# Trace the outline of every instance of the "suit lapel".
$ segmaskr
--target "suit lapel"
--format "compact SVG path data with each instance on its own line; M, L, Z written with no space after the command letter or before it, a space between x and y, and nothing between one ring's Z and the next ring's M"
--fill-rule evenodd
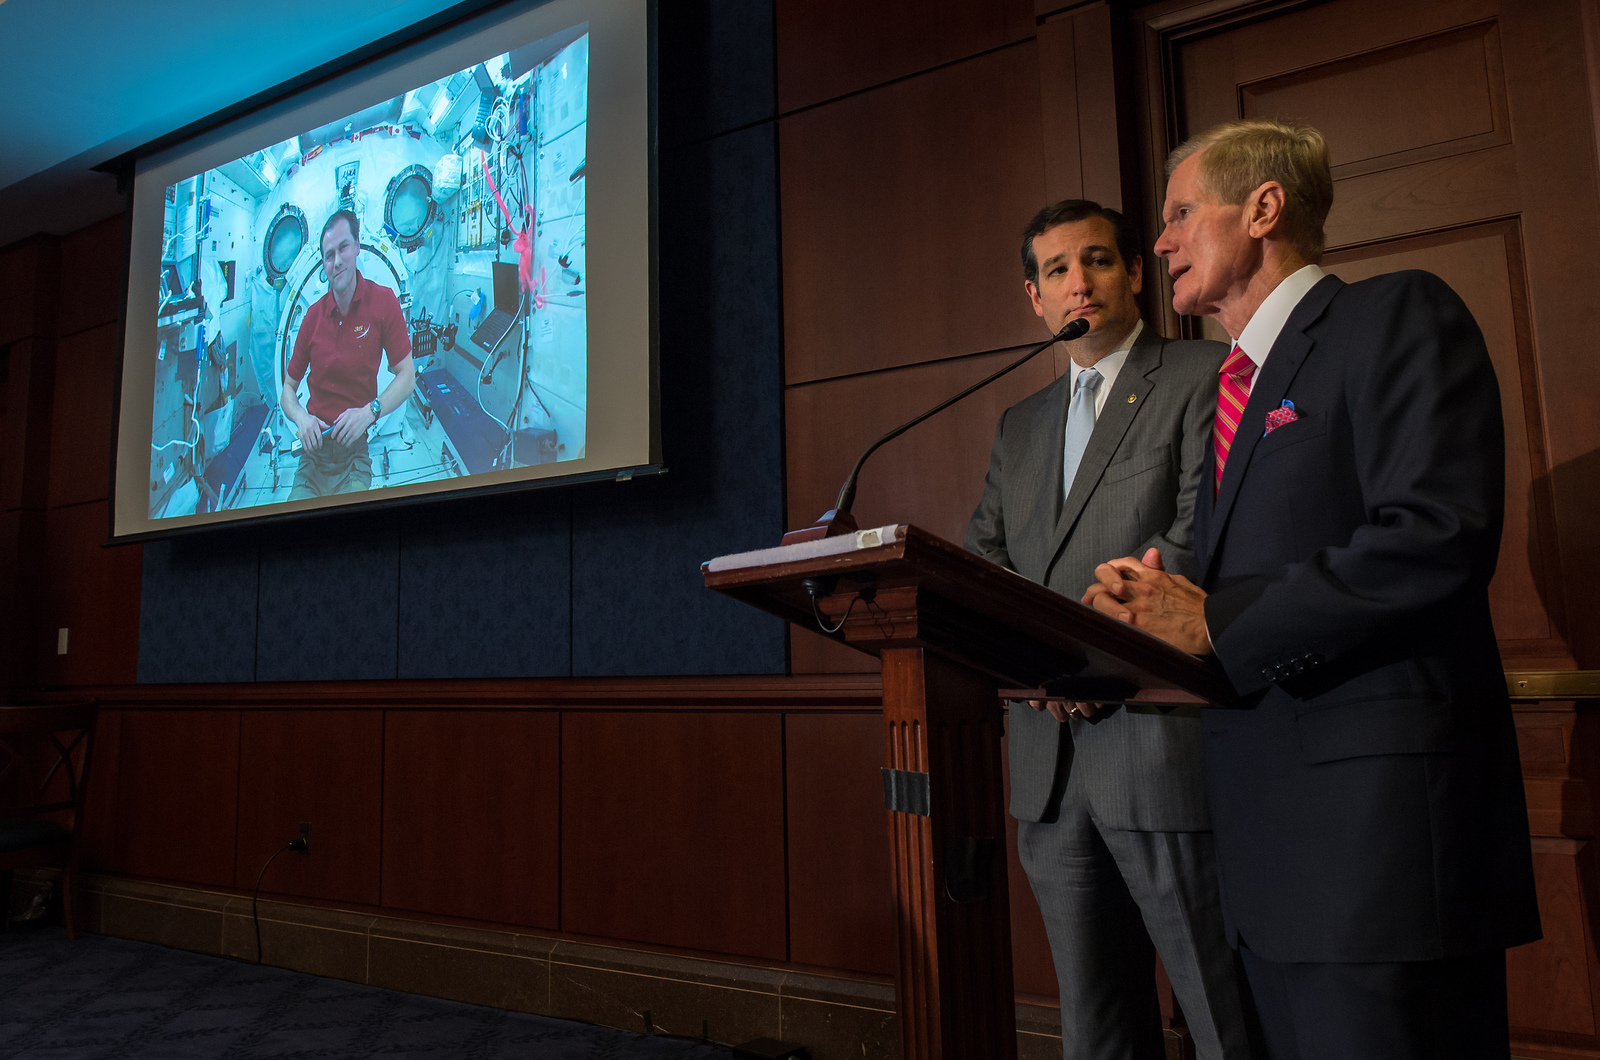
M1061 506L1047 554L1049 566L1057 560L1070 532L1137 414L1147 404L1144 400L1155 384L1148 376L1160 367L1164 340L1153 328L1146 326L1125 360L1106 399L1103 411L1099 414L1073 483ZM1056 474L1058 492L1062 487L1062 450L1064 443L1065 412L1063 408L1062 426L1055 436L1063 442L1057 445Z
M1038 407L1022 436L1030 441L1023 449L1015 474L1008 472L1008 479L1021 485L1025 496L1041 499L1032 509L1027 521L1032 530L1013 539L1038 543L1025 556L1012 552L1012 559L1030 578L1037 572L1041 582L1048 553L1036 551L1049 537L1062 501L1063 455L1065 422L1071 394L1072 374L1068 372L1052 384L1044 402Z
M1327 276L1308 291L1291 313L1273 346L1251 393L1229 452L1222 479L1206 523L1210 547L1204 561L1206 574L1216 553L1215 545L1222 537L1257 443L1263 436L1267 412L1279 407L1301 365L1314 347L1315 341L1305 332L1321 315L1343 283L1335 277ZM1214 451L1207 463L1207 484L1215 480L1215 460Z

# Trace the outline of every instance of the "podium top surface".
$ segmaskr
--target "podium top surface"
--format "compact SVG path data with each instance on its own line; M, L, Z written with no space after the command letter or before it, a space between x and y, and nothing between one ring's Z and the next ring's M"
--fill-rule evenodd
M1082 698L1167 703L1231 703L1235 693L1226 678L1210 665L1146 633L1085 606L914 526L893 524L822 539L720 557L701 564L706 586L871 654L889 646L921 646L940 651L997 678L1001 685L1028 688L1050 684L1053 692ZM831 635L819 628L805 581L831 578L822 608L835 623L866 593L877 606L892 597L916 612L916 633L874 635L871 622L859 622Z

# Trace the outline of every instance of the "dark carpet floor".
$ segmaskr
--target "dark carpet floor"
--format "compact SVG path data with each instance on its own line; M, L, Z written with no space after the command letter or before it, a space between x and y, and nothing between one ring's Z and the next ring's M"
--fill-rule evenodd
M101 936L86 936L69 943L61 929L0 934L0 1057L44 1060L288 1060L428 1057L496 1060L728 1060L732 1053L722 1048L447 1001Z

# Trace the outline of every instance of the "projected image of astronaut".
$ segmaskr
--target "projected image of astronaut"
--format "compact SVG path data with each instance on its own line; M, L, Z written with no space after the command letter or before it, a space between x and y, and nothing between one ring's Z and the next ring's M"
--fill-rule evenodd
M360 247L360 223L354 212L340 209L323 226L321 238L322 262L328 276L329 291L311 307L301 325L279 399L285 416L294 425L303 448L290 496L291 500L365 490L371 486L372 468L367 433L384 414L404 404L416 387L408 325L396 295L389 289L361 275L356 263ZM380 395L377 390L378 361L386 354L393 378ZM309 399L303 406L296 392L308 373Z
M409 490L585 457L588 433L587 200L589 36L582 23L495 55L176 182L166 191L152 404L149 510L152 518L177 517L385 489Z

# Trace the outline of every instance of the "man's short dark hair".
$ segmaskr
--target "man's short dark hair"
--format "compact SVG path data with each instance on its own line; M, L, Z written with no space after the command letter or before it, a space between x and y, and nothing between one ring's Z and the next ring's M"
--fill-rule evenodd
M1120 212L1089 200L1068 199L1043 208L1024 229L1021 253L1026 281L1038 284L1038 265L1033 252L1033 243L1036 237L1058 225L1078 222L1093 217L1104 218L1112 227L1115 245L1125 268L1130 268L1133 259L1142 257L1138 233L1130 221Z
M321 247L321 242L332 227L341 219L347 221L352 237L359 247L360 240L360 223L355 213L348 209L340 209L330 216L323 226L319 239L319 251Z

